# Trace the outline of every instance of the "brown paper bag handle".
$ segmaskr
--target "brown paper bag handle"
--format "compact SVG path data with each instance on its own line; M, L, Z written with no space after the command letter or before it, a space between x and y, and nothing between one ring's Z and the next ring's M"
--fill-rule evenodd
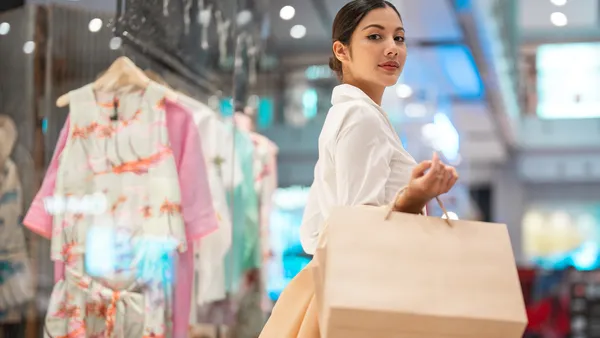
M405 191L407 187L405 186L396 194L396 198L388 205L388 209L386 215L385 220L388 220L392 214L394 210L394 207L395 203L401 194ZM439 196L436 196L435 199L442 210L448 225L451 226L450 218L446 208L445 207Z
M388 220L393 212L395 202L398 198L404 191L408 187L403 187L396 195L396 197L393 202L386 206L386 213L385 220ZM328 223L324 222L323 228L320 231L317 240L317 247L323 247L325 244L325 238L328 227ZM438 195L435 199L442 210L446 218L446 221L449 226L452 226L447 210Z

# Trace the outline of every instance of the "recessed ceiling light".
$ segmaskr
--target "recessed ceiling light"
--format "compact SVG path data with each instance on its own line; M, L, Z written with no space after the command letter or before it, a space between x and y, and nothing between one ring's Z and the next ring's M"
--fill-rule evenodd
M284 6L280 11L280 17L284 20L291 20L295 15L295 8L291 6Z
M303 38L306 34L307 30L305 26L301 25L296 25L291 28L290 34L293 38L298 39L299 39Z
M31 41L27 41L24 45L23 48L23 52L26 54L32 54L35 50L36 45L35 42Z
M395 90L396 88L396 93L398 97L403 98L407 98L411 96L413 92L410 86L409 86L405 84L397 84Z
M560 12L555 12L551 14L550 19L553 25L560 27L566 26L568 24L568 20L566 15L564 13Z
M110 50L117 50L121 47L122 43L122 39L119 37L112 37L109 43Z
M567 1L568 0L550 0L552 4L556 5L557 6L562 6L566 5Z
M10 31L10 24L6 22L2 22L1 24L0 22L0 35L7 35Z
M244 26L252 21L252 12L248 10L244 10L239 13L238 14L236 19L238 26Z
M92 32L97 32L101 30L103 23L103 21L102 20L98 18L95 18L91 20L88 27L91 33Z

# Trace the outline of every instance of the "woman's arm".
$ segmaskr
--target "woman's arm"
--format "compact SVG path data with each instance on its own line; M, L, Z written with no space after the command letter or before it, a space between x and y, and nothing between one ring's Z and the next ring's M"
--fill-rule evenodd
M399 195L394 204L394 210L400 212L418 214L422 213L424 208L427 204L427 200L425 200L420 196L412 192L408 189L406 189Z
M385 187L391 171L390 164L392 152L383 131L379 116L359 106L347 112L337 136L333 151L333 160L335 164L336 199L337 205L367 205L380 206L385 204Z
M394 203L394 211L417 214L421 214L429 199L421 192L415 191L415 189L409 184L397 197ZM432 165L432 161L425 161L418 164L413 170L411 176L411 182L416 177L422 177L428 169L430 169Z

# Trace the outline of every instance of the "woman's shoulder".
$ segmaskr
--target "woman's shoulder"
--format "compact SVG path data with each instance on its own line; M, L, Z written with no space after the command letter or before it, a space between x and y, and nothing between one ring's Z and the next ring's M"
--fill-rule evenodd
M319 140L320 146L333 145L337 144L342 139L348 137L358 137L370 139L382 137L382 131L385 126L385 121L381 120L379 116L380 114L377 109L364 102L359 101L350 101L342 103L334 104L330 109L323 125Z
M330 125L342 127L350 126L356 124L364 125L365 127L370 126L378 125L384 122L381 118L380 113L377 109L368 103L361 100L354 100L341 103L334 104L330 109L327 117L325 121L325 125Z

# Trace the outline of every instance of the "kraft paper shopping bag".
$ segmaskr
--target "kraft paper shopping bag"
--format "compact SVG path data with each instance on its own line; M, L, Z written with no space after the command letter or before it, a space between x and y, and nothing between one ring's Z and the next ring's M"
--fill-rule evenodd
M327 241L322 258L322 285L316 284L318 291L321 332L322 338L443 338L521 338L527 321L517 270L507 229L503 224L448 220L412 214L388 213L380 208L342 207L332 211L328 221Z

